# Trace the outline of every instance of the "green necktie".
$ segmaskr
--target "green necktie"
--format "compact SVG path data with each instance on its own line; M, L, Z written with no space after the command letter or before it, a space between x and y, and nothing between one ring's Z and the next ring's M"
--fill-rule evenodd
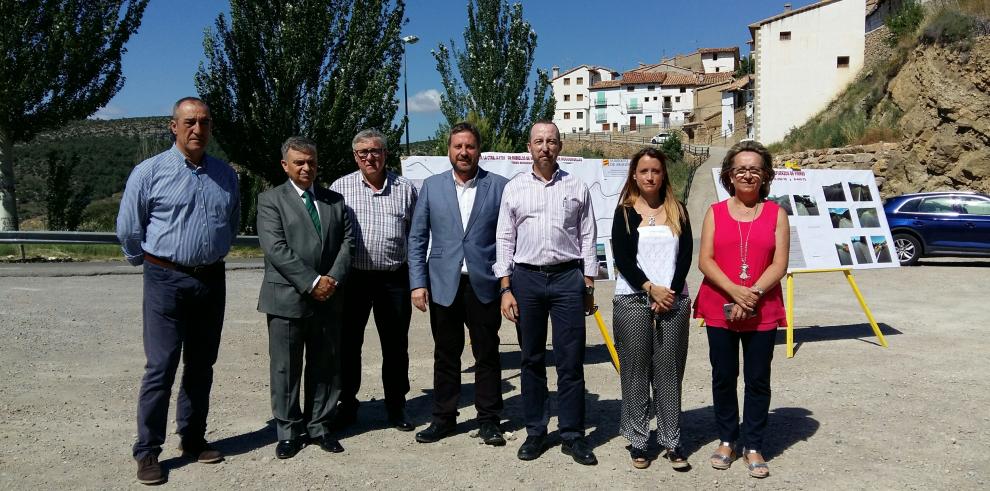
M316 231L319 236L321 232L321 226L318 212L313 201L311 193L308 189L304 194L305 204L308 212L311 218Z

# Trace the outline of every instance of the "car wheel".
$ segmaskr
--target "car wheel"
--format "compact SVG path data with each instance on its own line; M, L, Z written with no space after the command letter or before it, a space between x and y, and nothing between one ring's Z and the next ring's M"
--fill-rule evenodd
M920 242L913 236L905 234L898 234L893 237L894 241L895 250L899 261L902 266L908 266L915 265L920 257L922 250Z

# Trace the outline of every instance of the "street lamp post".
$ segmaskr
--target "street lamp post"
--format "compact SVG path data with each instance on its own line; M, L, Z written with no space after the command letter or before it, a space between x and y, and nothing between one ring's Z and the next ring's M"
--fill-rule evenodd
M403 61L404 65L403 70L404 100L405 104L404 119L406 138L406 155L409 156L411 154L410 149L410 141L409 119L408 115L409 111L408 106L408 92L407 69L408 63L406 53L406 45L415 44L420 39L414 35L409 35L400 39L403 43Z

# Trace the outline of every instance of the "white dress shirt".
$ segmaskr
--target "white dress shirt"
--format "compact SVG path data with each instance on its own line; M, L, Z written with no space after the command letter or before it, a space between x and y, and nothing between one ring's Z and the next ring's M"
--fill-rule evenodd
M462 224L462 228L466 231L467 226L473 207L476 195L477 188L476 183L477 176L462 183L459 178L456 172L452 171L455 186L455 190ZM466 260L462 260L461 274L468 274Z

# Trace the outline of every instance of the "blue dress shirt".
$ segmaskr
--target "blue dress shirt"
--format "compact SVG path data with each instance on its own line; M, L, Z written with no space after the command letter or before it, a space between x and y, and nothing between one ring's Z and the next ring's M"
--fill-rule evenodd
M197 266L211 264L220 260L227 254L239 227L240 206L237 176L233 169L223 161L204 155L201 166L197 167L187 161L183 154L173 145L169 150L148 159L135 166L128 178L117 218L116 231L127 261L133 265L142 265L145 252L184 266Z

